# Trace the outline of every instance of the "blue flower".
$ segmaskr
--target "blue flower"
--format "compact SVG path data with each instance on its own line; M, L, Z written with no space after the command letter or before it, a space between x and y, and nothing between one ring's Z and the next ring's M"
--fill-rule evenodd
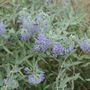
M43 17L41 17L41 13L37 14L35 18L37 19L34 20L32 19L28 12L24 11L20 11L19 14L19 21L18 19L17 23L20 23L20 29L21 27L20 32L20 36L22 41L23 39L25 41L30 39L34 32L39 31L40 31L42 26L43 30L46 30L48 27L47 23L48 25L47 17L46 19ZM35 22L35 20L36 20L36 21ZM37 24L36 25L36 23L37 23ZM39 26L39 24L40 24L40 25ZM41 27L40 28L40 26L41 26Z
M12 78L8 78L8 82L11 82L12 80Z
M3 35L5 33L6 29L4 26L3 22L1 22L0 25L0 35Z
M59 42L55 42L54 45L53 50L53 54L55 55L52 55L56 57L56 54L60 54L63 55L64 48L62 46Z
M10 31L11 34L15 33L13 32L15 31Z
M53 53L53 57L56 57L57 59L57 55L63 55L69 53L71 51L72 52L74 48L73 45L73 44L72 42L69 48L67 48L63 47L60 43L61 42L54 42Z
M62 12L66 15L68 9L66 8L64 12Z
M10 38L10 35L6 36L3 37L6 39Z
M45 31L48 27L46 24L44 27L44 29Z
M90 44L86 41L88 40L83 40L85 41L81 42L80 47L81 49L87 51L85 50L90 50Z
M41 29L37 23L36 25L36 21L32 20L31 21L31 17L30 19L28 14L30 14L24 11L20 11L19 13L19 17L20 16L18 21L16 22L20 23L21 31L20 29L20 34L21 40L25 40L23 41L29 40L34 32L37 31L41 30ZM39 13L36 18L40 19L37 17L39 17ZM26 13L26 14L25 15L25 13Z
M39 49L41 48L44 53L48 48L52 46L51 43L52 45L51 39L44 38L46 37L41 33L37 35L39 36L37 37L38 41L35 41L36 46L35 44L34 47L34 49L37 51L41 50Z
M6 81L6 79L3 79L4 84Z
M62 48L62 46L59 42L55 42L54 44L53 53L58 53L59 55L59 52Z
M57 58L57 54L53 54L53 57Z
M28 76L28 79L29 83L35 84L39 84L41 82L45 79L45 77L43 73L39 73L41 74L38 74L38 76L33 75L33 74Z
M26 66L24 70L26 71L30 68L27 67Z
M69 47L69 51L73 52L74 48L75 47Z
M34 50L36 51L40 51L40 45L34 45Z
M48 24L47 26L48 22L47 18L45 18L41 17L41 13L40 13L36 15L36 20L43 26L43 30L46 30L48 28Z
M19 19L22 20L17 22L19 22L23 21L26 17L27 19L27 17L29 14L29 13L23 10L22 9L19 13Z
M64 51L66 55L69 51L69 50L65 48Z
M20 32L21 41L22 40L24 40L25 41L30 39L32 35L30 31L26 29L22 28Z
M38 24L33 24L33 32L36 31L42 30L41 29Z
M30 68L27 67L26 66L24 70L26 71L26 74L29 74L28 69Z
M10 89L14 89L18 87L19 86L18 82L17 84L12 84L10 87Z

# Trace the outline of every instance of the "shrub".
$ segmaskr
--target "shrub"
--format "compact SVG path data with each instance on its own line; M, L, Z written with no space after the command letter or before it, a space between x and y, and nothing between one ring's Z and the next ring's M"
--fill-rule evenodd
M85 20L86 12L81 10L83 8L77 9L78 1L79 0L43 0L10 0L7 1L1 1L0 6L1 14L0 12L1 17L0 24L0 90L71 90L90 89L88 82L90 77L88 74L89 72L90 61L89 63L90 55L89 53L90 51L89 45L90 47L89 33L86 32L89 30L89 26L87 25L88 21L89 20ZM60 1L62 4L61 6L59 3ZM77 6L72 6L74 5L71 3L73 3Z

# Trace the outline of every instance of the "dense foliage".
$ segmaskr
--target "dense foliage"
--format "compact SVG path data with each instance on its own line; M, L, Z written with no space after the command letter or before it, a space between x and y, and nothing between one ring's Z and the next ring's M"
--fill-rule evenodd
M83 2L81 7L79 8L78 9L78 4L79 0L0 0L0 90L88 90L90 89L89 85L90 79L90 67L89 69L90 63L90 33L89 20L84 19L87 15L87 14L84 9L82 12L82 10Z

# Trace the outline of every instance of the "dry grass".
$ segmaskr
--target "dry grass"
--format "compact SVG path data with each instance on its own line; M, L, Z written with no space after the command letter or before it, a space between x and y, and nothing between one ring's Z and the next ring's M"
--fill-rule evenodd
M83 6L82 10L86 10L87 15L86 18L88 20L90 20L90 0L85 0L85 3L84 0L80 0L78 3L78 8L76 9L79 9L82 5L83 4ZM58 0L57 0L59 3L59 5L62 5L63 2L62 2ZM75 3L72 2L74 6ZM83 3L84 2L84 5Z
M87 14L86 19L89 20L90 20L90 0L85 0L85 2L83 6L82 10L86 10ZM81 7L84 0L80 0L79 5L78 3L78 8L80 8Z

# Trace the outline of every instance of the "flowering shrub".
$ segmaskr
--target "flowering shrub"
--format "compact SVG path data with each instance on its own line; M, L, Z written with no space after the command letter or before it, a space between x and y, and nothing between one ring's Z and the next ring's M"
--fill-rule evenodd
M83 11L81 9L77 9L78 0L25 0L12 0L11 2L7 1L3 2L1 1L0 5L1 15L0 13L2 19L0 21L0 90L77 90L83 90L82 86L83 87L88 90L90 89L88 82L89 80L90 82L90 75L87 75L89 72L90 61L89 63L90 55L90 47L89 32L89 27L87 23L88 21L84 19L87 14ZM77 6L73 6L73 2L75 5ZM59 2L63 4L59 4L59 3ZM79 31L82 30L84 31Z

